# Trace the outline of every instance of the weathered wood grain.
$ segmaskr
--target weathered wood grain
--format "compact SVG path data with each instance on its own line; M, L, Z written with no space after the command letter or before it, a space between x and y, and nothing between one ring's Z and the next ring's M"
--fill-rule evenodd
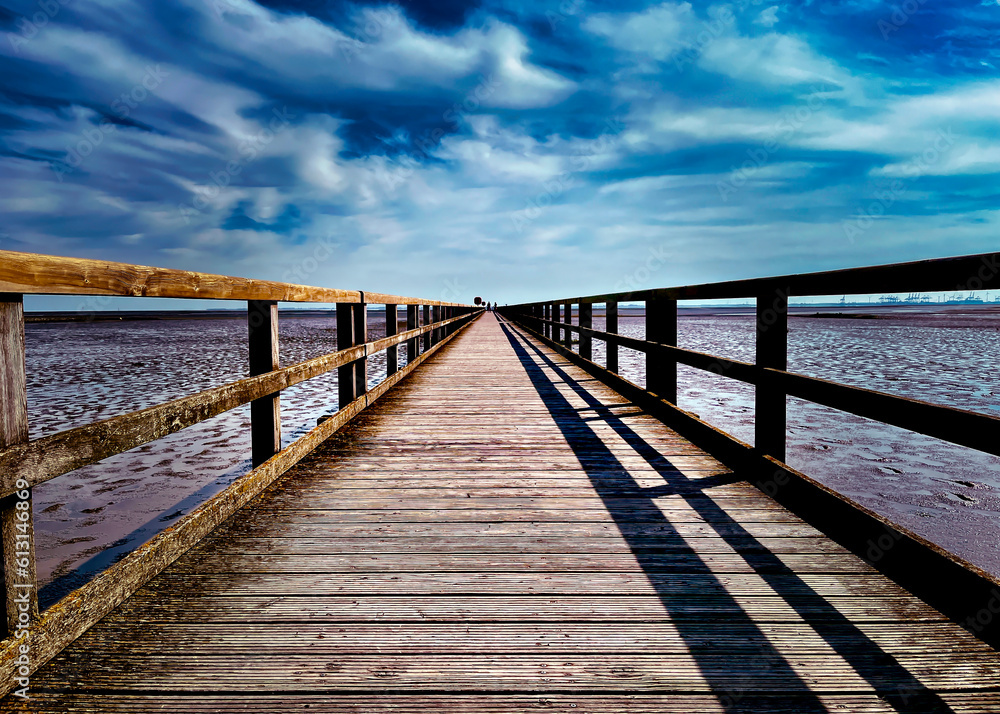
M0 292L27 294L64 294L102 296L150 297L331 303L359 303L362 299L360 291L314 287L96 260L52 256L10 251L0 251ZM453 305L468 308L473 306L377 293L367 293L367 301L374 303Z

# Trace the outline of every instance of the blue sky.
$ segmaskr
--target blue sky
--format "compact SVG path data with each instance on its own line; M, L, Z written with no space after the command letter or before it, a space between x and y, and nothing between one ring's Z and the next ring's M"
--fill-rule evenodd
M910 0L899 5L857 0L779 4L746 0L725 4L605 2L600 0L359 3L336 0L180 0L153 3L117 0L39 0L0 3L0 214L0 247L464 301L479 294L502 302L873 264L996 250L1000 157L999 3Z

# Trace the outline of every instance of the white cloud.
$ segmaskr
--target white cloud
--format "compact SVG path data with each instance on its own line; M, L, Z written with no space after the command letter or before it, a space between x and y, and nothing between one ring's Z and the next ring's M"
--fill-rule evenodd
M634 53L647 55L659 60L667 59L685 47L697 21L690 3L668 3L664 2L638 13L616 14L605 13L592 15L582 25L591 33L604 37L613 47Z

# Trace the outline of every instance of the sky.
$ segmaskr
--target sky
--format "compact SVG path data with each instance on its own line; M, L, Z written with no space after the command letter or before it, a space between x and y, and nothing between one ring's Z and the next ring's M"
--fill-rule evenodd
M962 255L997 250L1000 137L1000 4L995 0L908 0L900 4L855 0L798 2L648 3L594 0L370 3L341 0L38 0L0 3L0 249L102 259L292 282L468 302L476 295L503 303Z

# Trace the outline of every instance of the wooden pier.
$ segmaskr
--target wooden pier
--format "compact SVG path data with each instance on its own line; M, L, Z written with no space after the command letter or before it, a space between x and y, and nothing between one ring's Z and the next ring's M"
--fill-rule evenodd
M596 376L597 366L564 347L569 337L552 333L541 310L511 310L504 316L476 311L442 328L416 326L401 336L415 346L421 329L434 340L399 382L379 392L263 487L157 571L30 676L30 701L7 696L0 711L64 712L524 712L548 709L595 713L999 712L1000 656L983 632L970 632L936 593L918 598L919 581L897 576L900 560L869 564L826 520L841 513L813 483L775 479L789 494L768 495L774 458L710 454L687 438L708 428L685 415L665 417L651 392ZM893 532L902 559L920 556L933 574L965 567L902 530ZM952 581L986 588L956 598L974 604L991 582L980 572ZM862 513L847 525L867 535L875 517Z

